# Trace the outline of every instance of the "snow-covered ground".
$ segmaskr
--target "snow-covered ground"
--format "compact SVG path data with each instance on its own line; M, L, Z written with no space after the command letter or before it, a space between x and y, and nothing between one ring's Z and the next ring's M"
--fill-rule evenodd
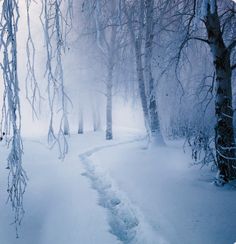
M12 218L10 206L5 204L7 171L5 167L6 150L4 146L0 145L0 244L67 244L103 244L128 243L151 244L173 243L200 244L233 244L236 239L236 192L234 188L228 187L219 188L211 184L214 174L206 169L200 170L194 167L189 167L192 158L183 153L182 147L171 145L164 147L152 147L147 150L145 141L140 135L125 132L111 142L105 142L103 133L87 133L83 135L72 135L69 140L69 154L63 162L57 160L57 149L49 150L42 139L24 139L24 163L29 179L27 190L25 194L25 207L26 213L20 231L20 238L15 240L14 226L10 225Z

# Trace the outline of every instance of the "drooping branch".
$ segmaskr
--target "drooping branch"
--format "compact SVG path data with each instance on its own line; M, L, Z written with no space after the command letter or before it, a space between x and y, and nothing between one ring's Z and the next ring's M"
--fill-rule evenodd
M40 16L44 31L47 59L45 76L47 76L48 84L48 97L50 112L50 119L48 135L48 141L53 145L57 143L60 153L60 158L64 158L68 150L68 145L67 143L65 129L68 125L68 119L67 104L71 102L65 91L64 79L63 64L62 57L67 45L66 40L71 21L68 20L72 17L72 0L65 1L59 0L42 0L42 7L41 16ZM58 111L60 118L60 122L58 131L56 134L54 131L55 124L54 123L55 111ZM63 4L67 5L66 6L66 16L63 15ZM59 101L59 107L58 109L56 102ZM67 132L69 128L66 128Z
M30 104L31 104L32 110L32 115L38 117L38 113L40 112L40 104L41 96L39 86L36 79L35 70L35 48L33 39L31 31L30 12L30 7L32 3L32 0L25 0L27 16L27 21L28 35L26 43L27 63L26 68L27 66L26 82L25 80L26 88L26 97Z
M2 126L1 131L6 132L9 137L10 152L7 161L7 169L9 170L8 181L8 199L11 203L12 208L14 212L14 221L17 237L18 235L18 228L21 223L24 213L23 202L23 198L27 183L27 177L22 165L22 160L23 148L21 136L21 114L20 110L19 87L17 64L17 37L19 14L18 0L5 0L2 2L1 23L2 29L0 33L0 40L1 56L3 57L0 64L2 69L4 84L4 98L2 110Z

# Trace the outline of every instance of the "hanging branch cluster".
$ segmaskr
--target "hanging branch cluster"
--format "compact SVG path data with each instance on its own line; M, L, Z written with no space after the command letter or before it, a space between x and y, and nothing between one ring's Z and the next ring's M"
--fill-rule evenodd
M26 66L27 70L26 78L25 82L26 88L26 97L30 104L31 105L33 114L31 115L38 117L38 113L40 112L40 102L41 96L39 86L36 79L35 70L35 47L31 32L30 11L30 7L32 3L32 0L25 0L27 16L27 21L28 35L26 43L27 64Z
M66 50L67 46L67 34L71 28L72 12L72 0L42 0L42 9L40 17L43 26L44 32L46 50L47 56L46 71L45 75L47 76L48 84L48 98L50 110L50 121L48 135L48 141L53 145L57 143L60 153L60 158L64 158L68 150L68 146L66 136L69 132L68 117L67 107L70 102L70 98L66 95L64 83L63 65L62 58L63 54ZM54 126L55 111L59 113L60 119L59 131L56 134L54 131L55 124ZM64 11L67 14L63 15ZM59 101L59 107L57 106Z
M1 135L6 135L8 144L10 147L10 152L7 161L7 169L9 170L8 179L8 200L11 204L14 214L14 222L18 238L18 229L24 215L23 199L25 190L27 185L27 176L25 171L22 166L23 145L21 135L21 118L18 74L17 61L17 36L19 17L19 0L3 0L0 5L1 9L0 18L0 53L1 57L0 64L4 85L2 112L0 124L0 131ZM67 35L71 29L72 23L72 0L54 0L42 0L42 9L41 18L44 28L47 56L46 74L48 79L48 97L51 114L48 138L53 144L58 143L60 151L60 157L63 158L68 150L68 146L65 136L65 128L68 128L67 111L67 102L70 101L65 92L64 83L64 78L62 66L62 55L66 48ZM26 96L32 106L33 114L37 116L39 106L40 96L39 86L36 80L35 71L35 48L31 32L30 17L30 7L33 0L25 0L27 13L28 38L26 43L27 61L26 92ZM56 104L56 100L60 102L59 110L61 118L58 134L54 134L54 125L53 121ZM62 13L63 4L67 5L64 17Z
M14 212L14 222L16 229L16 234L24 213L23 202L23 198L27 182L27 177L22 165L22 161L23 147L21 137L21 118L19 92L19 83L17 69L17 35L19 15L19 8L17 0L4 0L1 4L2 9L0 23L0 43L1 57L0 64L2 71L4 84L3 105L2 110L1 133L6 133L6 136L9 136L10 153L7 159L7 169L9 170L8 181L8 199L11 203L12 208Z

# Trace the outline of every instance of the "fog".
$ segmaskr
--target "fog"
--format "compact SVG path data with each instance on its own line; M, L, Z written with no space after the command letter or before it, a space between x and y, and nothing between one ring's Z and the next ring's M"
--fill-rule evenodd
M105 111L106 105L105 94L105 86L104 81L106 76L101 59L96 57L91 56L91 44L87 45L88 39L79 37L78 31L75 24L74 28L71 32L69 36L68 46L69 48L63 56L64 76L66 94L67 94L71 101L68 106L68 114L70 130L71 133L76 133L78 129L79 111L82 108L84 117L84 131L93 131L93 118L92 120L93 109L98 109L101 117L101 129L105 129ZM46 61L45 43L43 29L40 19L41 7L40 3L32 3L30 15L32 37L33 39L36 51L35 56L35 68L36 78L39 85L41 94L40 109L38 112L38 118L33 115L32 106L26 98L26 71L27 61L26 44L28 32L27 23L27 18L25 8L25 4L22 0L20 3L20 12L19 31L17 35L18 43L18 70L20 86L20 90L22 125L22 135L28 137L47 135L49 122L49 116L50 111L48 107L47 88L47 78L45 77ZM135 130L145 131L144 122L139 99L136 93L136 98L130 97L123 91L115 91L113 102L113 119L114 129L119 128L128 128ZM3 90L3 83L1 83L1 93ZM59 123L56 119L55 123L57 127ZM2 98L0 105L2 107Z

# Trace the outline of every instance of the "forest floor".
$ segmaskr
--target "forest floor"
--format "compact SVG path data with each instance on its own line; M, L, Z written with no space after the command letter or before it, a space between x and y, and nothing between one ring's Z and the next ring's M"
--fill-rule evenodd
M10 206L6 205L7 193L7 175L6 164L7 150L2 143L0 147L0 244L114 244L118 243L143 244L163 244L167 243L184 244L233 244L236 240L236 190L233 186L217 187L213 183L215 173L206 168L190 167L192 160L188 153L184 154L183 149L180 142L172 142L164 147L147 146L146 140L142 136L135 133L119 132L119 137L109 142L105 141L103 132L94 133L90 132L83 135L72 135L69 139L69 153L64 161L58 161L57 156L57 149L49 150L43 139L24 138L24 166L27 172L29 180L24 200L25 214L22 225L19 230L20 238L15 239L14 225L10 225L13 218Z

